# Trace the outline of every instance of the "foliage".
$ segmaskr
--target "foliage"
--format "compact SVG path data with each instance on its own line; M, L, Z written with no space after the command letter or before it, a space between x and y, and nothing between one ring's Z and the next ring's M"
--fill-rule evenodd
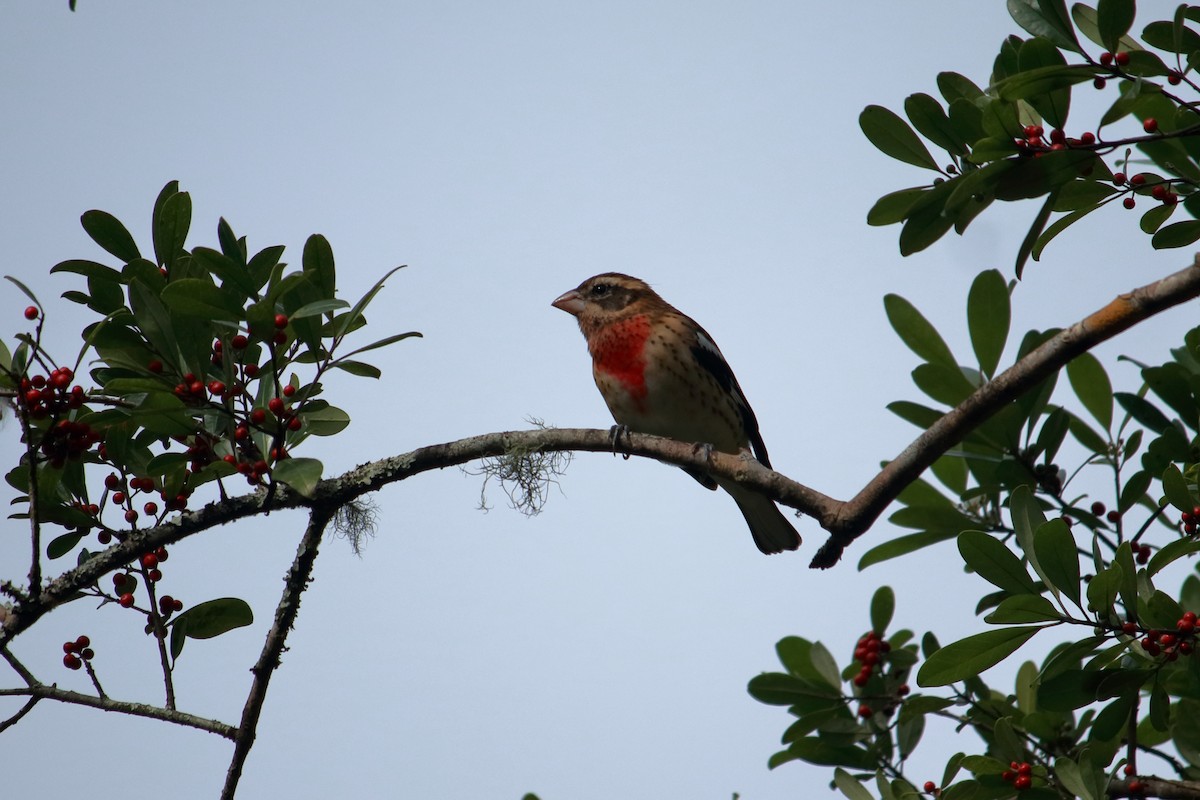
M865 135L886 155L939 174L930 184L895 191L879 199L867 217L871 225L902 223L899 249L906 255L925 249L952 228L960 234L993 202L1046 198L1016 256L1017 277L1031 255L1036 260L1052 239L1081 218L1114 202L1132 210L1142 198L1154 204L1139 219L1155 248L1183 247L1200 239L1200 114L1194 101L1181 95L1181 90L1200 91L1193 74L1200 51L1200 35L1187 23L1200 21L1200 6L1180 5L1171 20L1155 21L1144 27L1141 43L1129 34L1136 14L1134 0L1109 0L1093 8L1077 2L1068 14L1064 0L1008 0L1011 15L1032 38L1008 37L1001 46L986 91L959 73L943 72L936 78L942 101L924 93L912 94L903 103L908 122L885 107L869 106L859 120ZM1092 130L1066 133L1075 91L1104 92L1115 97ZM1137 120L1139 133L1108 133L1131 116ZM921 138L944 151L949 163L942 167ZM1179 212L1190 217L1167 225ZM1103 50L1094 57L1086 41Z
M1055 402L1058 376L1053 374L969 434L900 495L891 523L911 531L865 552L860 569L954 539L965 568L984 580L976 610L991 627L943 647L933 633L887 632L896 600L885 586L872 601L869 629L844 668L823 644L789 636L777 648L784 671L754 677L748 691L763 703L785 706L795 718L770 766L794 760L835 767L834 785L853 800L872 797L868 784L883 798L1102 798L1114 793L1143 796L1163 790L1159 769L1170 770L1176 797L1200 793L1200 660L1195 642L1200 580L1194 569L1179 585L1163 585L1165 567L1200 553L1200 435L1200 327L1163 364L1141 366L1142 386L1116 393L1101 362L1086 353L1067 365L1071 403ZM1144 44L1167 53L1168 63L1129 35L1135 13L1132 0L1066 8L1061 0L1009 0L1011 15L1033 38L1005 40L986 91L953 72L937 78L948 109L924 94L908 97L904 110L920 135L947 151L952 163L943 170L900 116L873 106L860 118L865 133L886 155L942 173L933 184L887 195L870 211L871 224L903 223L899 245L905 254L927 247L952 227L961 232L991 201L1046 198L1018 254L1016 272L1075 220L1119 198L1129 207L1144 195L1159 201L1141 220L1155 247L1178 247L1200 239L1200 220L1163 224L1179 209L1195 218L1200 207L1200 114L1169 87L1198 88L1190 74L1200 57L1199 6L1181 6L1171 20L1151 23L1142 31ZM888 408L923 430L995 376L1010 335L1010 285L997 270L978 275L966 301L973 360L964 365L925 316L901 296L885 297L887 316L902 341L921 359L912 380L933 404L897 401ZM980 753L950 756L940 780L919 784L905 773L905 762L919 745L928 717L947 719L978 734ZM1072 88L1089 81L1099 89L1115 83L1121 92L1093 132L1069 139L1064 133ZM1038 635L1061 637L1042 663L1014 662L1021 646ZM1106 473L1115 490L1099 500L1075 488L1082 474ZM1104 139L1100 130L1132 114L1143 120L1144 135ZM1003 662L1017 675L1011 692L989 686L981 673ZM1057 331L1027 331L1016 348L1018 360ZM1132 146L1159 171L1129 174ZM1107 50L1093 59L1080 35ZM1104 164L1115 153L1119 173Z

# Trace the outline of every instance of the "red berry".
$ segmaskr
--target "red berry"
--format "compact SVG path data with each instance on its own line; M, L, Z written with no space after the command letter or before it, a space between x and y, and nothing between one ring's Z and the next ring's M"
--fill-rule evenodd
M93 649L89 648L84 648L80 654L83 660L88 661L92 660L95 654Z
M1132 764L1127 764L1123 767L1123 771L1126 776L1130 776L1135 774L1136 770Z
M923 787L925 792L930 793L934 792L937 786L933 781L926 781Z
M1095 143L1096 139L1095 135L1091 132L1083 132L1080 137L1080 142L1085 145L1091 145Z
M274 316L274 324L277 329L285 329L289 323L289 319L287 315L281 313Z
M1135 186L1141 186L1146 182L1146 178L1145 174L1139 173L1130 178L1130 183Z
M291 397L295 394L296 390L295 386L289 384L282 389L283 395L287 397Z
M1105 517L1108 522L1115 524L1119 522L1121 518L1120 512L1114 509L1108 512Z
M183 607L183 603L177 598L173 600L173 611L177 612L181 611Z
M121 595L118 601L121 606L125 608L129 608L133 606L134 598L131 593L126 593Z
M112 498L113 502L119 505L124 504L126 497L125 492L118 491L113 493Z
M160 570L156 569L150 569L147 575L148 580L152 582L159 582L162 578L162 574Z
M226 463L232 465L236 464L236 457L232 454L227 454L221 458Z
M287 341L287 337L286 332L281 330L281 331L276 332L272 339L275 344L283 345Z
M1018 790L1024 790L1030 788L1032 783L1031 776L1029 775L1018 775L1013 782L1014 787Z
M164 546L159 546L155 551L155 555L156 555L160 563L164 562L168 560L169 554Z
M262 425L266 418L266 413L264 409L260 408L254 408L250 415L250 421L256 425Z
M141 565L146 569L153 569L158 566L159 561L157 555L154 553L146 553L141 556Z
M1105 78L1101 77L1096 77L1093 81L1093 85L1095 89L1100 90L1104 89L1106 86L1106 82Z
M866 685L869 681L870 677L870 673L860 673L854 677L853 681L854 685L860 688Z
M120 484L120 478L114 473L110 473L105 479L104 483L106 488L110 490L115 490Z
M1130 53L1123 51L1115 54L1114 59L1115 63L1119 66L1125 66L1129 64L1130 60Z
M872 716L874 712L870 707L864 704L859 707L857 712L859 717L866 719Z
M289 430L294 431L299 431L302 426L302 420L298 417L292 417L288 422L287 426Z
M75 654L68 654L63 656L63 665L69 669L76 670L81 669L82 663L81 661Z
M237 334L231 340L231 346L235 349L244 349L248 344L248 339L245 335Z
M1170 647L1176 643L1176 638L1173 634L1164 633L1159 638L1159 644L1163 647Z
M76 648L76 644L73 642L65 642L62 647L64 652L68 654L75 652Z
M147 502L144 506L144 512L148 515L152 516L156 515L158 511L158 507L156 503L152 502Z
M164 368L163 362L157 359L153 359L148 363L147 367L150 372L157 374L161 373Z
M219 396L224 394L227 387L222 381L214 380L208 384L209 393L215 396Z
M80 635L74 643L78 649L82 649L90 647L90 638L85 635Z
M1158 184L1152 188L1151 193L1152 197L1160 201L1164 199L1168 192L1167 187L1163 184Z
M1136 204L1135 200L1132 196L1128 196L1122 201L1122 205L1127 209L1133 209Z
M1200 520L1200 506L1195 506L1192 511L1193 518L1197 518L1197 520Z
M1016 775L1014 771L1010 770L1006 770L1001 773L1001 777L1003 781L1011 783L1015 779Z
M125 512L124 517L127 523L135 523L139 516L137 511L133 509L130 509Z
M274 397L268 403L268 407L271 412L277 416L283 412L285 405L283 400L278 397Z
M1097 501L1092 503L1091 508L1092 514L1099 517L1104 515L1106 511L1106 507L1104 503Z
M1126 622L1122 624L1122 632L1127 635L1133 635L1137 632L1137 628L1134 622L1130 621L1126 621Z
M244 373L248 378L253 378L257 376L260 369L258 365L252 364L245 366Z
M1112 64L1114 58L1112 52L1102 52L1099 58L1100 65L1108 66Z
M1189 622L1194 624L1198 618L1196 613L1192 611L1185 611L1182 617L1183 621Z
M1168 74L1168 80L1169 84L1174 85L1179 85L1182 79L1182 77L1180 73L1176 71L1170 71Z
M38 310L36 306L28 306L24 311L24 315L27 320L35 320L38 316Z

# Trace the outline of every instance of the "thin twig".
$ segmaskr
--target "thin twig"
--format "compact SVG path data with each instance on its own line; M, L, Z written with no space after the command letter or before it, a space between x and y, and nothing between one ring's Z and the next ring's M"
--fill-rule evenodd
M39 699L49 699L71 704L86 706L99 709L155 719L207 731L231 740L235 738L237 731L234 727L221 722L178 711L140 703L121 701L61 689L55 686L38 683L29 687L10 689L0 689L0 696L27 696Z
M272 675L279 666L287 635L293 626L299 610L301 595L309 584L323 534L337 507L324 505L313 509L293 562L285 577L285 585L272 625L257 663L251 669L254 679L243 710L241 721L236 733L234 751L221 795L222 800L233 800L247 756L255 740L257 726Z

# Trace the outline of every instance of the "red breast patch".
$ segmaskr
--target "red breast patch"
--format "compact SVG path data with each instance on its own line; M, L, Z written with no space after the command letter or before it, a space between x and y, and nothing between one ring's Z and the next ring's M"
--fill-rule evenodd
M643 400L646 393L644 351L645 345L650 336L651 326L648 316L639 315L607 325L595 334L589 342L589 350L593 358L595 369L615 379L637 400Z

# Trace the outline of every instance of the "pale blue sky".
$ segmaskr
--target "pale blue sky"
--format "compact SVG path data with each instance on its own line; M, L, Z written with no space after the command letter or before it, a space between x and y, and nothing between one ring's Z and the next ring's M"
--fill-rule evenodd
M1015 31L1001 0L828 3L781 2L107 3L84 0L73 15L62 1L0 6L0 271L26 280L49 306L55 353L74 352L84 315L55 296L76 284L46 271L63 258L103 258L77 224L84 209L115 212L145 244L152 199L166 181L178 178L195 202L192 244L212 245L221 214L255 247L285 243L293 264L308 233L325 233L337 254L341 290L353 298L391 267L406 262L368 316L376 336L416 328L426 335L373 355L383 379L330 381L330 399L355 417L345 435L306 447L335 473L364 461L475 433L526 427L529 415L559 426L609 426L575 322L548 302L592 273L617 269L645 278L716 337L755 408L777 469L834 496L848 496L915 434L883 408L890 399L917 399L907 375L916 362L888 329L880 297L895 290L925 308L966 360L963 303L972 277L988 266L1007 272L1033 207L991 208L969 231L907 261L897 255L897 228L869 229L863 219L875 197L926 177L877 153L858 132L857 113L869 102L896 108L948 68L984 82L1000 38ZM806 569L823 533L802 519L802 551L769 558L756 551L733 502L656 463L579 455L541 516L525 520L492 488L490 513L478 512L479 480L454 470L422 476L379 494L379 533L359 560L341 540L327 543L281 671L275 677L240 796L286 797L573 798L795 798L823 793L828 771L791 764L769 773L764 765L791 719L745 694L751 676L777 667L773 644L789 633L823 639L843 662L867 624L867 600L880 582L898 587L900 626L937 628L944 641L970 631L977 580L963 575L950 547L858 574L853 565L866 548L897 532L881 523L830 573ZM210 735L45 702L1 743L0 772L12 796L110 791L144 781L165 797L214 798L231 748ZM299 516L282 514L213 532L175 548L165 581L186 602L233 594L252 602L257 624L218 640L190 643L176 673L183 709L235 721L299 531ZM1187 253L1152 253L1131 216L1111 208L1056 241L1016 293L1015 330L1071 323L1114 295L1187 263ZM61 641L88 632L106 689L117 698L160 700L152 650L131 613L78 606L48 617L14 647L42 678L84 691L87 678L61 668ZM1195 317L1195 306L1155 322L1099 354L1159 358ZM26 557L21 523L6 522L0 561L11 566ZM9 291L0 307L3 336L19 331L24 299ZM933 728L928 766L964 745ZM0 463L16 458L15 426L5 426Z

